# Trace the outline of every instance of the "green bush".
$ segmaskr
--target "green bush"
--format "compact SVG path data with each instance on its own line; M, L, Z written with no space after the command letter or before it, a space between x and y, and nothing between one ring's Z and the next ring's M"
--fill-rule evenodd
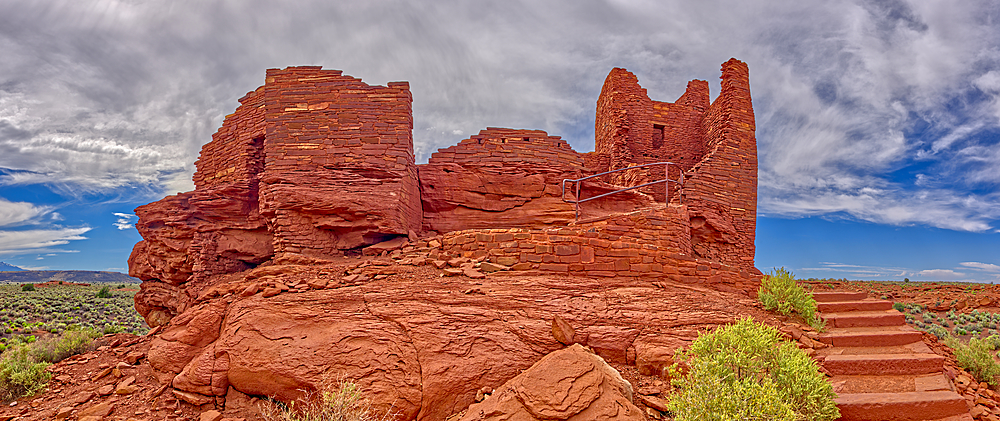
M7 349L0 360L0 400L5 402L25 396L32 395L42 389L52 376L45 369L51 364L37 361L32 358L28 346L13 346Z
M775 269L764 276L758 292L758 297L767 310L776 310L785 315L789 315L794 312L801 317L810 325L820 330L824 327L825 323L822 319L816 316L816 302L810 293L805 291L803 287L797 284L792 273L783 268Z
M102 333L105 334L115 334L124 332L124 328L120 325L116 323L114 324L108 324L106 323L103 328Z
M34 291L36 290L34 284L32 284L28 283L30 284L25 284L21 286L22 291Z
M108 286L103 286L96 295L97 298L110 298L113 296Z
M794 344L782 340L782 335L774 328L754 322L751 318L742 318L732 325L718 328L712 333L701 335L693 342L688 350L678 352L676 360L688 362L689 370L687 374L674 380L675 385L681 390L670 397L669 407L677 421L704 420L833 420L839 418L840 414L833 400L836 396L831 385L819 371L817 364Z
M32 356L38 361L53 363L58 362L71 356L89 351L92 346L94 337L95 338L101 335L94 330L66 330L62 335L49 337L38 341L30 346Z
M945 339L945 343L953 349L960 366L971 373L980 382L985 382L994 387L1000 385L997 380L997 376L1000 376L1000 366L993 358L991 352L995 348L996 340L989 338L986 340L981 340L977 338L971 338L967 344L955 337L949 337Z
M898 311L903 312L905 311L906 307L903 303L899 303L897 302L893 304L893 308Z

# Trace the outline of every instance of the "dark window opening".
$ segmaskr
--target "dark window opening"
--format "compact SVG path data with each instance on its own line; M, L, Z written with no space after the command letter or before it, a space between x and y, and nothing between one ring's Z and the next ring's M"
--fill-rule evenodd
M654 124L653 127L652 143L651 145L653 149L658 149L662 147L664 142L664 126L662 125Z

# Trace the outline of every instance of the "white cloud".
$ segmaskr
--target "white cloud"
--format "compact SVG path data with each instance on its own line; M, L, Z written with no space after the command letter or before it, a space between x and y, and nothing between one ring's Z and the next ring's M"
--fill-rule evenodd
M1000 93L1000 71L992 70L973 80L973 84L982 91L992 93Z
M0 227L5 227L22 225L29 223L50 212L50 208L41 206L37 206L27 202L12 202L0 197Z
M116 222L112 224L118 229L123 230L130 229L134 227L133 219L135 219L137 215L116 212L112 214L117 217Z
M959 264L964 267L986 272L996 273L1000 273L1000 265L986 263L976 262L963 262Z
M92 229L88 227L80 228L40 229L34 229L14 231L0 231L0 255L18 255L29 253L74 252L71 250L54 249L54 247L65 245L73 241L88 239L82 235Z
M928 270L923 270L915 273L914 276L931 280L960 280L966 277L965 273L947 269L930 269Z
M832 273L852 277L856 279L886 279L901 278L907 274L906 268L877 266L860 265L830 262L820 262L820 267L812 268L802 268L801 271L810 272L821 272Z

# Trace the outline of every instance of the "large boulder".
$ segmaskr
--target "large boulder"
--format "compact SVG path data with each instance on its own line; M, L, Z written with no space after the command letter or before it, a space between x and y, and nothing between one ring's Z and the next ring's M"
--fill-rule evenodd
M482 402L471 406L460 421L541 420L593 421L600 420L646 420L641 412L632 402L633 389L629 383L600 357L579 344L574 345L548 354L528 369L503 385Z

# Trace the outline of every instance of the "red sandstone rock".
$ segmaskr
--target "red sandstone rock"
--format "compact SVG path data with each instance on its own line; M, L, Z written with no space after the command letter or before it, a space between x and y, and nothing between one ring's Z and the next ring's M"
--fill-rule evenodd
M489 420L645 420L639 409L632 404L632 387L615 369L609 366L599 357L580 345L576 344L545 356L527 370L495 390L493 394L482 402L471 406L460 421Z
M301 397L301 390L314 390L326 379L355 378L377 407L401 412L405 419L436 420L460 411L472 403L482 387L496 388L562 345L553 338L552 320L558 315L574 328L573 341L588 346L605 359L622 365L634 361L635 349L657 348L669 353L696 337L700 328L732 321L734 314L754 311L753 301L744 295L727 294L694 285L656 287L644 281L621 278L597 280L580 277L489 278L489 287L480 287L477 294L464 294L471 280L463 277L445 278L425 276L407 278L406 283L389 277L357 286L281 294L267 299L259 295L237 298L230 304L220 297L198 304L174 319L160 337L153 339L147 359L162 383L169 383L195 401L224 396L232 389L251 395L276 396L285 401ZM297 272L314 269L302 266L273 266L248 272L247 278L286 269L285 278L304 277ZM202 345L194 338L215 336L214 326L219 317L226 321L214 342Z
M339 72L307 67L268 70L265 84L240 100L241 104L202 150L194 180L197 189L138 208L142 238L130 257L130 273L144 281L134 301L150 326L161 328L146 357L161 384L173 386L176 397L194 405L219 402L232 393L273 396L291 401L333 377L354 378L373 398L377 408L399 411L404 419L442 419L469 406L482 388L499 386L560 346L553 336L585 345L615 364L633 364L645 348L672 350L696 336L698 328L729 321L745 295L728 295L724 303L705 299L723 291L753 293L760 274L753 266L756 205L756 142L746 65L733 59L724 64L720 98L709 104L707 83L696 80L676 103L651 101L628 71L613 69L598 100L596 153L580 154L559 138L540 131L491 128L434 154L426 166L413 164L411 96L406 82L373 87ZM575 185L563 193L562 182L602 171L664 160L676 161L671 178L685 177L684 187L656 185L581 204L581 220L574 222ZM635 169L586 181L579 188L582 199L660 178L663 168ZM324 276L306 270L363 247L373 254L392 251L378 263L332 268ZM428 260L454 277L394 278L392 261ZM503 272L486 277L474 267L486 261L485 268L570 276L519 281ZM550 321L560 314L572 329L555 332ZM425 236L442 234L422 244L419 231ZM415 257L416 248L434 250Z
M565 345L570 345L574 343L575 332L571 325L563 319L557 315L552 318L552 333L554 338L559 342Z

